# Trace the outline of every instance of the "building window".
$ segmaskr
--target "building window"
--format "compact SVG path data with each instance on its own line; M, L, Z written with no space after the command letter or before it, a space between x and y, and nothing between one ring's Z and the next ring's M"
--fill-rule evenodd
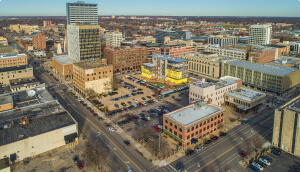
M202 129L200 129L199 133L202 133Z
M208 129L211 127L207 126L207 130Z
M192 139L194 137L194 133L192 133L191 135Z
M174 128L177 129L177 126L175 124Z
M211 127L213 127L213 124L211 124Z
M182 135L180 134L179 133L179 138L182 139Z
M221 122L223 122L223 119L221 119Z
M166 131L168 128L166 125L165 127Z
M206 121L205 120L203 125L206 125Z
M198 129L198 125L196 125L196 129Z
M169 130L172 134L172 129L171 128Z
M196 131L195 135L198 135L198 131Z
M188 135L187 138L187 140L190 139L190 135Z
M220 115L218 115L218 118L220 118Z
M190 131L190 129L188 129L187 132L188 134Z
M179 128L179 131L182 132L182 130L183 129Z
M200 127L202 127L202 123L200 123Z
M174 135L177 136L177 132L175 131L174 130Z
M172 126L172 123L170 123L170 126Z
M213 118L211 118L211 121L213 121Z
M192 131L194 131L194 127L192 127Z
M221 117L223 117L223 113L222 112Z
M165 123L168 124L168 122L169 121L165 120Z
M216 131L216 128L213 130Z

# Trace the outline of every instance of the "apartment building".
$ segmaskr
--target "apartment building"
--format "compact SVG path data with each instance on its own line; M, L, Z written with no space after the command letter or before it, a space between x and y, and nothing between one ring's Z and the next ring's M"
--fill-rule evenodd
M26 54L18 54L12 53L8 53L6 54L0 54L0 68L4 68L11 67L27 65L28 63L28 59Z
M208 52L199 52L195 53L188 53L181 56L179 57L188 60L188 71L191 73L200 74L198 75L208 76L214 78L219 78L221 75L221 69L222 59L224 58L218 57L216 53Z
M104 65L103 63L99 62L92 63L86 62L80 62L78 63L74 63L73 66L73 80L74 90L78 92L80 94L84 96L88 96L86 94L86 90L89 89L93 90L98 94L106 93L112 91L113 75L113 65Z
M101 58L101 51L100 34L100 30L99 32L100 26L98 25L92 25L70 24L72 25L68 25L67 29L68 37L68 56L77 62L84 61L96 60Z
M19 66L11 67L1 68L0 71L0 83L1 85L5 84L9 84L10 83L9 80L12 79L19 79L24 78L33 77L33 67L25 65L21 66Z
M34 48L38 50L42 50L46 49L46 36L42 33L44 32L34 32L36 33L32 33L33 41Z
M91 25L98 25L98 5L96 4L88 4L83 1L79 1L77 2L72 3L68 3L66 4L67 12L67 23L68 25L71 24L81 23Z
M212 46L208 46L206 50L210 52L216 53L219 56L225 57L229 57L234 59L243 60L247 60L249 55L247 51L245 50L230 48L223 49L223 48Z
M240 88L226 92L224 96L225 104L231 106L235 107L239 112L246 113L250 110L258 106L264 102L266 97L266 94L252 89L241 87Z
M299 142L300 138L300 133L298 132L299 126L300 104L300 96L298 96L285 104L276 109L274 113L274 123L272 141L272 145L280 148L285 151L295 155L299 157L300 155L300 146Z
M205 104L202 102L197 102L197 103L189 105L180 109L171 112L163 115L163 131L165 135L172 138L176 141L178 145L183 146L181 147L186 148L195 143L203 141L205 137L209 137L220 129L225 125L225 109L220 108L216 106L209 104Z
M252 45L266 45L271 43L272 30L272 26L270 25L251 25L249 28L249 44Z
M243 84L262 90L273 92L279 95L283 95L289 90L299 85L300 83L300 70L289 66L281 66L269 64L258 64L246 61L234 60L235 61L225 62L222 65L222 76L227 76L227 75L243 79Z
M209 36L208 39L208 44L215 45L219 45L219 47L224 48L228 46L229 45L234 45L238 43L238 37L234 36L227 36L229 37L225 36L227 37L223 36L225 37L221 36Z
M114 47L119 47L121 46L121 42L123 38L122 37L122 33L118 32L108 32L105 34L106 40L106 47L111 47L116 48Z
M14 25L10 25L10 30L13 31L18 32L23 31L27 34L31 34L37 30L39 30L39 26L37 25L30 25L32 26L28 25L23 25L18 24Z
M242 80L239 78L228 76L223 76L225 77L221 77L219 82L208 82L204 80L206 79L202 79L202 81L195 82L190 84L189 101L190 103L200 101L210 102L212 104L219 106L223 104L224 104L224 94L229 91L232 90L236 89L242 86Z
M104 58L107 59L108 64L112 64L113 66L113 72L116 73L123 73L135 71L139 71L141 68L142 63L146 61L148 57L147 47L134 46L130 46L132 47L124 46L126 47L120 47L116 48L108 47L104 48Z

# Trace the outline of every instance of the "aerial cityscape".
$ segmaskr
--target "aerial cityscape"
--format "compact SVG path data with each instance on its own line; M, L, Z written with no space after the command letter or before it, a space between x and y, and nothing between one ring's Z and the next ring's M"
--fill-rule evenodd
M90 0L83 1L55 0L50 1L30 0L0 0L0 172L174 172L178 171L185 172L300 172L300 0L245 0L241 1L233 0L147 1L129 0L125 1L117 0L106 1Z

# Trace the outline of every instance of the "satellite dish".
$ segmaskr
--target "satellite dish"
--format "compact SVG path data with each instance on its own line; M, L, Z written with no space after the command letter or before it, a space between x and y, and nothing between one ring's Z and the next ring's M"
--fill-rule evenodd
M35 96L36 92L34 90L30 90L28 93L28 96L31 97Z

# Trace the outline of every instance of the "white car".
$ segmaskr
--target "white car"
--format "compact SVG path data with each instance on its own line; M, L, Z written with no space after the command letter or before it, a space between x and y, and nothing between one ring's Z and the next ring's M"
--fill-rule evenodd
M163 129L163 125L157 125L158 128Z
M257 163L256 162L252 162L252 165L256 167L260 170L263 170L263 167Z
M113 132L115 131L114 127L109 127L109 130Z
M146 106L148 104L144 101L140 103L142 103L142 104Z
M157 99L153 99L154 102L158 102L158 100Z
M203 146L197 146L199 147L195 148L195 151L198 152L203 149Z
M132 100L136 103L137 103L139 102L135 99Z
M134 107L137 107L137 104L133 104Z
M158 111L161 111L161 108L157 106L154 108Z
M164 113L168 113L170 112L166 109L164 109L163 111Z
M269 161L265 159L261 158L259 158L259 162L260 161L264 163L269 166L270 165L271 165Z

